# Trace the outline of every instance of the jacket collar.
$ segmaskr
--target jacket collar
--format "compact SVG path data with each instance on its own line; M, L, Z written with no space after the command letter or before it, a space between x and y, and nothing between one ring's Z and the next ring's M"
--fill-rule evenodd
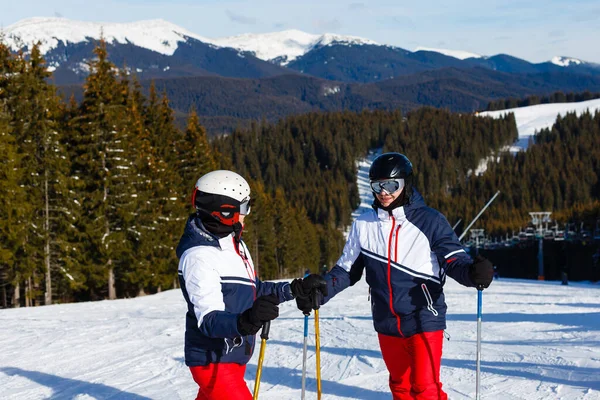
M181 258L184 252L190 248L198 246L212 246L222 248L221 242L225 240L231 241L232 234L222 239L220 239L215 235L206 230L201 221L196 214L192 214L188 219L182 236L177 247L176 252L178 258Z

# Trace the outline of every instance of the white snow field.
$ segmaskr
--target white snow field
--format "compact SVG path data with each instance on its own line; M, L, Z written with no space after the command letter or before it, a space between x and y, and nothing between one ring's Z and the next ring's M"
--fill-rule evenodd
M131 299L0 310L0 398L5 400L62 399L193 399L197 389L183 360L183 344L185 303L179 290L170 290L159 294ZM546 282L499 279L483 294L482 399L522 400L551 399L600 399L600 285L573 283L565 287L556 282ZM340 294L320 310L322 399L390 399L387 371L381 357L371 319L367 286L364 280ZM441 378L451 399L475 399L476 316L476 290L460 286L449 278L446 287L446 297L449 307L447 331L452 338L444 344ZM267 342L259 399L300 399L303 332L303 317L292 301L281 305L281 316L272 323L270 338ZM310 319L307 399L316 399L314 329ZM247 384L253 389L258 355L258 347L246 371Z
M568 103L559 103L545 104L495 111L490 111L478 113L479 116L489 116L498 118L508 113L514 113L518 130L518 140L511 148L511 152L527 149L531 137L537 132L545 128L551 128L555 121L558 115L564 116L568 113L576 112L579 115L586 111L593 113L600 110L600 99L595 99L587 101Z

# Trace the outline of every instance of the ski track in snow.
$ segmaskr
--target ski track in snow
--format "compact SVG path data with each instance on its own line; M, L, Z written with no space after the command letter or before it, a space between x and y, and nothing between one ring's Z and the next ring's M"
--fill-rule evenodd
M186 304L178 289L140 298L0 310L0 400L70 399L83 400L98 399L131 400L154 399L195 399L197 387L184 363L183 341ZM483 310L481 384L482 398L504 400L580 399L587 400L600 399L600 284L572 283L566 287L553 282L500 279L483 293ZM377 400L390 399L387 370L381 356L372 323L367 283L363 280L334 298L320 310L322 400L362 399ZM441 372L441 378L450 399L475 399L476 331L476 290L462 287L449 277L445 286L449 341L445 341ZM273 322L267 344L260 389L260 400L295 400L300 398L304 318L291 301L281 305L279 318ZM371 195L368 186L368 168L377 151L358 163L358 180L362 203L354 215L358 215L370 207ZM307 399L316 399L314 322L310 318L307 369ZM246 379L249 389L253 390L259 352L258 343L254 355L247 367Z

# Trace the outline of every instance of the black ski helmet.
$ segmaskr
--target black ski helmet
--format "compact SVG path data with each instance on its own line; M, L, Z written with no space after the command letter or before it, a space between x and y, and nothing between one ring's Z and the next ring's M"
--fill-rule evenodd
M411 162L405 155L394 152L388 152L390 153L385 153L375 158L369 170L369 180L374 181L388 179L405 179L412 177L413 168Z
M405 191L407 198L412 194L413 172L413 167L411 162L405 155L395 152L388 152L390 153L385 153L375 158L369 170L369 177L370 181L376 181L388 179L404 179L405 183Z

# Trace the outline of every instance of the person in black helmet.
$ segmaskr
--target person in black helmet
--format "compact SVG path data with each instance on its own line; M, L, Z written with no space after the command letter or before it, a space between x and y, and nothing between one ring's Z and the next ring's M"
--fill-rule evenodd
M443 286L447 275L468 287L487 288L493 279L493 267L489 261L480 257L474 260L466 253L445 217L439 212L426 206L422 197L413 185L413 167L408 158L400 153L384 153L374 160L369 171L370 186L374 197L372 211L364 213L354 221L342 254L335 266L325 277L328 293L320 300L323 305L336 294L360 280L364 269L371 292L371 304L374 327L378 334L381 352L389 372L389 385L394 399L448 399L439 378L443 338L443 331L446 327L446 304L444 299ZM309 310L312 298L295 299L300 310Z
M248 249L241 238L245 216L250 213L250 187L245 179L233 171L217 170L208 173L199 178L194 187L191 201L196 211L188 219L176 251L180 260L178 270L182 293L187 303L185 343L185 362L199 388L196 400L251 400L252 396L244 380L245 367L252 355L255 345L255 336L265 322L275 319L279 315L278 304L296 298L302 298L326 285L323 278L315 274L289 282L262 282L256 275L253 262Z

